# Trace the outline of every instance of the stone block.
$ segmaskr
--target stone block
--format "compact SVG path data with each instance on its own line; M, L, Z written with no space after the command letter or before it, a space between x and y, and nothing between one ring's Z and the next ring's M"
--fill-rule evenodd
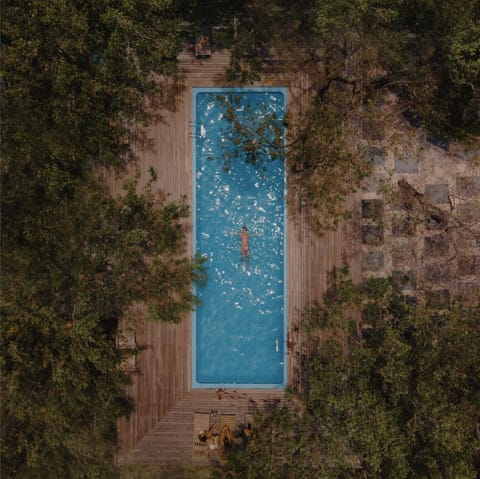
M429 264L425 266L424 275L425 281L437 284L442 282L442 284L447 283L451 280L452 274L452 269L449 263L435 263L433 264Z
M373 116L362 121L362 130L365 137L376 142L381 141L385 138L385 129L383 123Z
M374 167L380 167L385 165L385 155L383 149L379 147L370 147L367 151L367 158Z
M464 231L457 230L452 232L452 236L456 246L457 250L465 252L463 254L467 255L467 251L472 250L472 254L477 254L476 250L480 250L480 237L472 237L469 235L465 235Z
M456 194L461 197L469 199L480 195L480 176L474 176L470 177L456 177Z
M425 187L425 196L427 201L433 204L438 204L449 203L449 184L426 184Z
M459 281L456 286L456 294L459 299L464 302L473 304L477 304L480 293L480 281Z
M444 150L448 150L449 146L450 143L448 139L441 137L431 135L426 138L428 142Z
M363 182L363 188L367 191L371 193L378 193L385 185L387 181L386 174L382 173L373 174L366 178Z
M411 295L405 295L405 300L406 304L410 306L414 306L417 305L418 301L416 297Z
M372 199L368 200L362 200L362 218L367 219L380 219L383 215L383 200L379 199Z
M392 271L392 278L395 285L401 290L416 290L416 273L413 271Z
M425 241L424 252L425 255L435 257L448 255L449 251L449 240L445 234L438 234L438 235L427 237L425 237Z
M404 241L394 242L392 249L392 261L393 267L399 269L403 269L406 267L409 269L415 265L417 256L416 251L416 244L414 240Z
M465 203L460 203L456 209L456 214L459 220L463 222L469 223L473 223L479 221L480 217L480 202L467 202Z
M450 300L450 291L447 289L441 289L437 290L428 291L426 295L427 304L432 307L443 307L448 305Z
M409 110L405 110L402 114L405 119L409 124L410 125L415 128L419 128L423 125L422 124L420 117L414 112Z
M374 272L382 270L384 266L384 253L380 251L374 251L370 252L364 252L362 256L362 270L370 272Z
M373 245L382 244L384 237L383 228L377 225L363 225L361 228L362 240L362 244Z
M465 276L480 275L480 256L470 256L458 256L457 261L458 274L461 276Z
M418 173L419 162L418 158L412 157L395 157L395 168L396 172L401 173Z

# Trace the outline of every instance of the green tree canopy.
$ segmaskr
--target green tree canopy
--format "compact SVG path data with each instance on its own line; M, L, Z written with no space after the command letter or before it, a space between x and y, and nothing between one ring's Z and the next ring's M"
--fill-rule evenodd
M40 1L33 0L25 4L7 0L2 6L2 73L3 81L2 104L3 151L4 161L13 161L12 156L46 161L52 156L73 166L90 168L93 164L117 165L126 151L132 122L144 120L145 114L139 106L144 96L157 88L150 73L169 74L183 45L181 21L171 9L169 1L142 0L138 1L68 2L54 0Z
M129 185L124 196L115 199L100 185L69 178L75 192L67 197L55 182L65 185L65 175L50 170L40 182L35 178L20 177L17 171L3 172L2 212L4 216L2 232L2 424L2 473L7 477L109 477L114 474L113 456L116 442L116 419L129 413L131 406L123 391L128 379L119 368L122 357L115 344L117 323L133 302L145 302L150 305L153 317L161 320L176 321L195 304L190 285L199 278L195 269L201 264L182 257L184 234L179 222L189 213L186 204L155 201L151 194L137 195L134 184ZM17 187L31 185L19 201Z
M122 197L113 199L98 176L100 167L113 167L119 171L129 156L133 124L149 119L142 106L146 96L160 92L151 74L169 74L183 43L182 21L168 1L86 1L74 2L33 0L22 4L10 1L2 3L2 66L1 263L2 267L1 300L2 476L16 478L78 478L115 477L116 418L128 415L132 405L125 395L126 375L119 369L122 357L115 344L117 323L135 301L148 303L152 318L176 322L197 303L191 288L192 282L203 280L200 260L187 258L183 222L190 212L184 200L173 202L152 195L148 189L140 195L134 182L128 184Z
M480 131L479 103L480 99L480 46L478 42L478 25L480 21L480 6L477 0L443 2L439 0L403 0L387 1L365 0L334 0L329 2L309 0L291 3L280 0L252 1L245 3L235 16L235 27L232 31L231 44L233 49L231 77L245 80L257 78L262 68L276 55L293 59L297 67L314 76L313 80L319 85L319 94L337 83L350 84L357 94L368 97L387 89L397 93L404 101L404 108L412 111L431 132L462 138L471 134L478 135Z
M308 361L308 389L298 408L279 407L264 416L257 426L257 438L244 450L232 455L226 469L246 478L383 478L478 478L480 455L478 431L480 416L480 376L479 307L466 308L453 304L447 308L430 308L423 305L409 306L388 280L370 280L358 287L340 277L328 294L324 303L314 305L306 310L305 324L314 336L320 330L326 339L312 354Z
M394 109L405 116L412 125L423 127L428 134L445 138L478 141L480 134L480 51L478 28L480 21L480 6L478 1L406 0L383 1L371 0L346 0L289 2L281 0L253 1L243 3L229 23L230 28L217 34L232 51L229 79L242 82L258 80L262 71L284 66L289 72L300 71L310 80L312 99L306 111L297 118L290 118L287 162L290 172L290 196L298 207L306 207L319 228L336 228L340 219L348 216L344 203L346 196L359 188L369 169L366 160L367 152L357 146L377 141L384 134L385 126L382 122L384 99L393 93L397 101ZM243 140L247 148L252 142Z

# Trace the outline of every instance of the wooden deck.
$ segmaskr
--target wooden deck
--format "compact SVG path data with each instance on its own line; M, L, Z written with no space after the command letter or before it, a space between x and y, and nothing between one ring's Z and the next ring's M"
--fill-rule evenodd
M186 316L181 324L157 324L144 320L144 310L139 306L133 313L136 318L136 342L142 349L137 359L137 370L132 376L132 382L127 391L137 405L129 420L120 420L118 426L120 440L119 463L168 464L192 462L192 448L193 413L217 410L222 414L236 414L239 422L243 422L244 414L259 406L283 398L283 392L276 390L228 390L226 395L219 399L215 390L191 390L191 316ZM185 195L191 202L192 194L192 144L190 122L192 118L191 87L229 86L223 79L228 60L228 53L214 52L209 59L196 59L192 51L186 51L180 58L178 77L171 84L171 96L163 97L167 107L157 106L157 119L145 130L146 141L136 144L135 152L139 158L140 177L139 188L145 187L150 166L154 167L158 175L157 187L175 198ZM321 236L313 232L307 217L290 208L287 227L288 315L290 348L288 355L288 380L290 385L301 389L302 358L308 346L298 327L304 305L321 298L326 286L327 275L336 266L348 261L355 279L359 277L360 244L354 222L346 222L335 232ZM289 111L294 113L302 110L308 99L310 88L306 77L299 74L295 78L273 71L265 75L259 85L289 87ZM108 182L113 193L121 193L121 184L112 176ZM352 197L352 207L358 212L358 198ZM189 232L188 248L191 252L191 236Z

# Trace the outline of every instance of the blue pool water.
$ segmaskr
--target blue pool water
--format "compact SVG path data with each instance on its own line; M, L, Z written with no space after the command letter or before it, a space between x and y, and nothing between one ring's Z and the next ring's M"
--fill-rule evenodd
M204 89L193 89L194 155L194 218L195 250L207 258L208 285L195 291L202 303L193 315L193 358L192 371L193 387L245 387L278 388L286 386L286 360L285 249L285 176L283 159L265 163L263 169L248 163L243 155L228 138L228 125L219 96L235 94L235 109L239 119L251 122L253 112L255 118L272 111L281 119L285 112L286 88ZM248 267L241 260L240 236L234 234L239 232L244 224L250 232L257 235L249 238L250 256ZM223 159L234 153L226 170Z

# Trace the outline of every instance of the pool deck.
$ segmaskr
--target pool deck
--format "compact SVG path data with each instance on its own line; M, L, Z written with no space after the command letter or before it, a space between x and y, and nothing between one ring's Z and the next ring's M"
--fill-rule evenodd
M227 390L220 396L215 389L191 389L191 315L186 316L180 324L155 324L144 319L144 308L139 305L131 313L136 319L135 342L141 349L126 393L135 401L135 409L129 419L118 421L120 444L118 462L122 464L187 464L192 462L193 445L192 440L194 413L208 413L214 409L220 414L234 414L240 424L257 406L261 408L272 401L284 400L284 393L280 390L247 389ZM223 80L228 61L228 53L214 52L209 59L196 59L192 51L185 51L180 57L178 75L167 83L170 87L161 104L153 106L158 117L144 132L144 139L136 144L134 151L138 158L137 166L140 170L139 189L146 184L150 165L156 170L158 177L156 186L174 199L185 195L191 205L192 193L192 112L191 87L230 86ZM288 384L301 392L304 385L302 379L302 363L309 348L309 343L298 328L303 307L314 300L320 300L325 290L329 271L348 261L354 279L359 278L361 249L359 238L357 214L360 210L360 198L355 194L350 200L354 213L354 220L346 222L339 227L338 231L319 235L312 230L308 215L289 209L287 228L288 313ZM285 86L289 88L288 107L290 113L302 111L311 91L306 75L288 76L272 68L256 86ZM108 180L112 193L122 193L121 183L112 176ZM187 250L191 252L191 219L186 222L187 232Z

